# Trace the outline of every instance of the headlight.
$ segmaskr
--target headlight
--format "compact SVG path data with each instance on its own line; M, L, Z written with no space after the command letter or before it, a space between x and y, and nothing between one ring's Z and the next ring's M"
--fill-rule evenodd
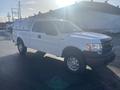
M100 44L86 44L86 51L98 52L96 53L100 54L102 53L102 45Z

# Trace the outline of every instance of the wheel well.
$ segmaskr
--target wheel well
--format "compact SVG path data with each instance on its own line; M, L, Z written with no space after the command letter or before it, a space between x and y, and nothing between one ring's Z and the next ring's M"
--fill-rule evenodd
M75 47L70 46L65 48L64 49L62 53L62 57L63 57L69 52L77 53L81 53L83 52L79 49Z
M23 43L23 41L19 36L17 39L17 45L18 43L18 42L22 41Z

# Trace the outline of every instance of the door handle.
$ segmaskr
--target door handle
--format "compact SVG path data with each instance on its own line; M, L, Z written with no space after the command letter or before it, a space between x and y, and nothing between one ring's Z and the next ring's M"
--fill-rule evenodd
M38 35L39 40L41 37L41 35Z

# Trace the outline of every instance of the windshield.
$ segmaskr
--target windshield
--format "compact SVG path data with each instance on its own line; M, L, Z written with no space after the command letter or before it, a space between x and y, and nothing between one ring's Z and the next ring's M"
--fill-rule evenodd
M81 32L82 31L79 27L75 25L70 22L64 21L65 22L61 21L59 22L55 22L55 26L60 33L68 33L77 32Z

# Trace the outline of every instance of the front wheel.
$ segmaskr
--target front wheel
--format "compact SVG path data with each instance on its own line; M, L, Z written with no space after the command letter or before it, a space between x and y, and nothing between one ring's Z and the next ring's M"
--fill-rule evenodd
M85 71L86 67L83 57L78 53L67 53L65 56L64 60L65 64L65 65L67 69L68 70L74 73L83 73Z
M27 49L27 47L25 47L23 41L21 40L19 40L17 44L18 50L21 56L22 55L26 55Z

